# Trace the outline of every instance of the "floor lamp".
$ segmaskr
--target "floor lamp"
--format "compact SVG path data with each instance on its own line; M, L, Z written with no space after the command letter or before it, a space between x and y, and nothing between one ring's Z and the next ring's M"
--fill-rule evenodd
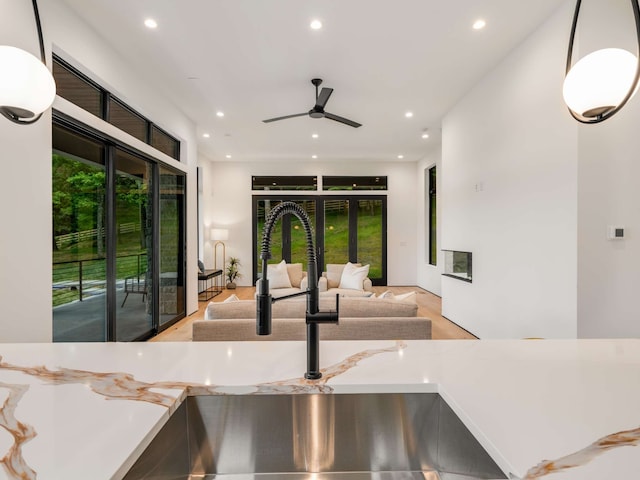
M217 260L218 256L217 253L218 247L222 246L222 264L223 276L224 274L225 265L226 257L226 247L224 241L228 239L228 229L224 229L212 228L211 231L211 240L215 242L213 246L214 269L217 269Z

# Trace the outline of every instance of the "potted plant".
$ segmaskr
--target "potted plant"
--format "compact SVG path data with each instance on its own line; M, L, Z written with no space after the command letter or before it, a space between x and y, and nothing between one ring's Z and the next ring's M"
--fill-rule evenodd
M226 285L226 289L235 289L236 287L235 279L243 276L239 272L240 263L238 259L234 257L230 257L229 262L226 268L226 277L228 281Z

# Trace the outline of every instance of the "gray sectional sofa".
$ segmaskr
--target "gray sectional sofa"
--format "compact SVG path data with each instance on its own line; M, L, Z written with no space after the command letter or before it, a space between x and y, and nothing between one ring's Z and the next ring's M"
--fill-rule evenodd
M325 340L394 340L431 339L431 320L417 316L418 307L414 303L385 299L358 297L340 297L340 320L338 325L324 324L320 325L320 339ZM193 341L221 341L302 340L306 339L306 326L304 318L306 309L306 299L303 297L275 302L272 307L272 335L259 337L256 333L256 307L255 300L242 300L231 302L211 302L206 309L204 320L198 320L193 323ZM335 296L323 295L320 299L320 311L335 310Z

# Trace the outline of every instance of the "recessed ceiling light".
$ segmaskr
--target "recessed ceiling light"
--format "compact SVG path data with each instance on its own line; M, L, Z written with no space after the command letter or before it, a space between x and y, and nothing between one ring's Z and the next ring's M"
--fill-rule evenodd
M314 133L313 135L312 133L312 138L316 139L320 136L316 133Z
M217 111L216 114L216 116L220 117L224 117L224 112L220 111Z
M153 19L151 18L147 18L149 19L145 19L144 24L147 27L151 29L154 29L158 27L158 26L157 22Z
M407 118L409 118L413 117L413 112L409 111L408 110L405 114L406 119Z
M429 134L425 132L426 133L423 133L421 137L424 139L428 139L429 138Z
M483 29L486 25L486 21L482 19L478 19L473 23L472 28L475 30L479 30Z
M310 28L316 30L318 30L322 28L322 22L319 20L318 19L314 19L310 24Z
M231 159L233 157L229 154L228 154L225 156L227 159Z
M312 155L312 159L317 159L318 158L317 155Z
M205 133L201 136L203 136L203 138L210 138L210 134L209 133Z
M404 155L398 155L397 158L399 159L403 159L404 157Z

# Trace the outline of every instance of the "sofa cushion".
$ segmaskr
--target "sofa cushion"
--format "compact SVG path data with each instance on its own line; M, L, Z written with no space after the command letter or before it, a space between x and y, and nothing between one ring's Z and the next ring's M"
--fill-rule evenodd
M341 317L416 317L418 308L417 304L385 299L372 299L364 297L345 297L340 299L339 312ZM256 300L241 300L229 303L217 302L210 302L205 311L205 319L209 320L218 319L256 318ZM304 319L306 311L306 298L302 296L298 298L284 300L276 302L272 305L272 318L297 318ZM319 307L321 311L335 310L336 299L334 294L321 294Z
M335 298L336 293L341 297L372 297L374 292L369 291L349 289L336 288L332 288L323 293L321 290L320 297L327 296L327 297L332 296Z
M300 288L292 287L290 288L286 288L272 289L271 288L269 293L271 294L273 298L278 298L286 296L295 294L299 294L301 292Z
M364 279L367 278L369 271L369 265L357 266L349 262L345 266L342 273L339 286L338 288L347 289L364 290L363 285Z
M384 299L373 299L365 297L348 297L344 298L340 298L339 312L340 316L349 317L417 317L418 305L410 303ZM323 302L326 298L322 298L320 304L322 309L324 307ZM335 304L335 299L332 303Z
M330 324L319 324L319 335L321 340L404 340L431 339L431 321L425 318L416 317L354 318L342 317L338 325ZM260 336L256 334L255 321L252 317L247 319L228 319L215 321L197 320L193 323L193 341L263 341L306 340L306 324L303 318L289 318L273 319L271 335Z
M279 264L272 264L268 266L267 273L267 277L269 281L269 289L291 288L292 286L289 276L286 261L282 260Z
M305 273L302 267L302 263L294 263L292 264L286 264L289 278L292 287L300 288L302 279Z
M328 288L338 288L343 270L345 265L343 264L326 264L326 276L328 283Z
M211 320L222 319L256 318L256 304L255 300L242 300L227 304L220 302L211 302L207 307L205 314L205 319ZM304 318L306 310L306 301L304 296L298 298L283 300L272 304L272 318Z

